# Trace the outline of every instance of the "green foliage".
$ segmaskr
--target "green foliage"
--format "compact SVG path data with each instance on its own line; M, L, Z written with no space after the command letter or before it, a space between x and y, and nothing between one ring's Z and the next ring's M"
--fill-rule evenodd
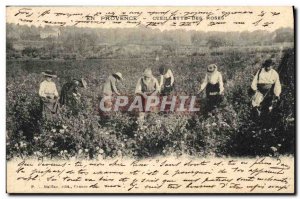
M57 157L66 159L75 158L104 158L122 156L140 158L164 154L179 156L185 154L197 156L240 156L294 154L295 130L295 95L294 58L293 49L285 51L281 58L281 54L275 54L275 59L281 59L278 70L283 86L281 99L274 109L273 113L268 115L268 122L262 123L250 117L250 97L247 91L254 75L263 61L262 57L268 57L270 52L253 55L243 51L233 52L224 52L219 56L200 56L194 55L192 59L181 57L161 57L163 63L171 61L175 77L177 95L183 94L192 95L196 93L199 86L199 79L204 77L207 64L216 63L224 75L225 83L225 98L220 107L208 114L204 114L205 99L200 99L201 112L195 114L173 114L151 113L147 118L146 128L140 130L137 125L135 113L127 113L115 112L106 117L99 116L98 109L99 97L101 93L101 88L106 76L116 71L121 71L125 79L121 88L122 93L131 95L135 87L136 82L146 67L152 67L155 76L161 64L147 60L111 60L63 61L41 62L37 61L25 62L8 62L7 71L7 158L32 156L53 158ZM60 79L55 80L58 87L73 77L85 77L88 81L88 89L81 91L81 102L75 110L68 108L63 110L57 115L42 117L40 113L39 99L37 95L38 86L42 79L39 73L45 69L52 69L58 72Z

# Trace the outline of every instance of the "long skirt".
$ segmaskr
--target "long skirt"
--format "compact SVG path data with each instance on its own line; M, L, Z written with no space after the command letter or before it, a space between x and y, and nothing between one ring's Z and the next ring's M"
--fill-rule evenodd
M217 107L222 101L222 96L218 93L220 93L219 83L215 83L217 84L207 84L206 90L207 102L207 110L210 111Z

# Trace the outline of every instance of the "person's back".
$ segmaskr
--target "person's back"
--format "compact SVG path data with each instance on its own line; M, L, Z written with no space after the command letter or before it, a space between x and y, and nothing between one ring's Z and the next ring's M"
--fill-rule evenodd
M119 91L118 90L116 85L118 81L117 82L117 77L119 81L120 79L121 81L122 77L120 73L116 73L114 74L109 76L106 80L103 86L102 93L105 96L112 96L115 92L115 94L120 95Z
M111 84L112 76L109 76L106 80L103 86L103 87L102 91L104 95L112 95L112 91Z
M67 96L71 94L73 89L74 89L75 85L73 82L68 82L64 84L61 91L60 104L63 105L67 104L69 102L67 102L69 97Z

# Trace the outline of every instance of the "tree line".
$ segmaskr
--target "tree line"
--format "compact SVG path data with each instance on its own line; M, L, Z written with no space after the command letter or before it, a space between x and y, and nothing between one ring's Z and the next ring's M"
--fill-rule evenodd
M88 46L93 46L97 44L125 44L154 45L170 44L177 45L184 45L207 46L211 47L228 46L259 45L270 45L275 43L290 42L294 42L294 32L292 28L281 28L271 32L260 30L251 32L247 31L237 32L222 32L212 31L208 32L200 31L173 30L163 31L156 29L152 29L144 27L134 28L117 28L113 29L95 28L66 27L53 27L49 26L41 27L23 25L19 25L7 23L7 39L15 41L25 40L36 41L53 41L62 43L67 48L71 49L74 45L78 45L84 48ZM41 33L54 30L59 32L59 37L51 37L41 38Z

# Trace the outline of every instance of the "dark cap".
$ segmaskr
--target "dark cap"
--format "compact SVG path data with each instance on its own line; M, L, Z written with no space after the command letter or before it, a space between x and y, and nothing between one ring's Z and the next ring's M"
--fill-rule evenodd
M267 59L262 65L264 67L269 67L273 65L274 63L271 59Z

